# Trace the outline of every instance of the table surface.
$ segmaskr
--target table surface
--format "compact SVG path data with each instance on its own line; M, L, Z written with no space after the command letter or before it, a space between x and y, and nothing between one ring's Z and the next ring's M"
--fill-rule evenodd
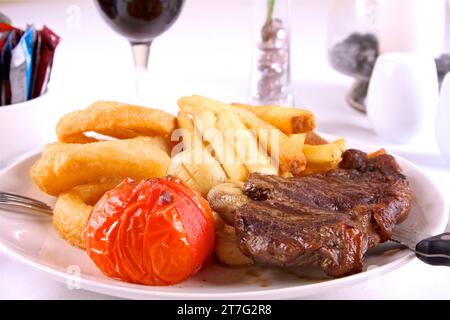
M253 1L247 0L221 1L189 0L177 22L162 38L156 40L152 46L147 83L147 104L172 112L176 111L176 99L183 95L200 94L228 101L246 101L250 68L252 39L251 17ZM129 101L133 98L133 70L130 50L125 40L113 33L98 16L92 1L45 1L4 2L0 4L0 11L11 17L15 25L24 27L28 23L34 23L38 28L45 23L64 38L56 54L50 89L51 102L55 107L54 112L48 120L48 132L44 132L47 142L55 139L53 131L56 119L71 110L83 108L94 100L107 99ZM381 146L412 161L425 171L438 186L446 197L450 196L450 166L441 158L433 138L423 137L407 145L390 145L376 136L365 116L351 109L345 104L344 97L351 80L335 72L328 66L325 55L329 0L296 0L293 9L292 36L292 74L296 105L308 108L316 114L319 131ZM309 297L311 299L404 299L450 299L450 268L426 266L417 259L405 266L388 274L354 285ZM16 263L0 253L0 299L111 299L111 297L82 290L70 290L63 284L53 280L29 267Z

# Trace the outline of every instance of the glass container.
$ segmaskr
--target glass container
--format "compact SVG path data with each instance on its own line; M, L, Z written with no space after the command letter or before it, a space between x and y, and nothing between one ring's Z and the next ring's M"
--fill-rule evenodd
M249 95L249 99L250 104L267 105L277 104L275 105L293 106L294 100L291 83L290 64L290 48L291 0L254 0L254 39L253 56Z

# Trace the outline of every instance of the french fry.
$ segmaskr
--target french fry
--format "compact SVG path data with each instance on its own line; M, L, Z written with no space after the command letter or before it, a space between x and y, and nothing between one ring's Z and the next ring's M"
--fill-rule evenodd
M180 111L177 116L177 120L178 126L180 129L184 129L186 132L182 135L183 139L183 146L185 150L193 149L194 127L193 121L189 117L189 116L186 112L182 111Z
M381 155L386 154L386 150L383 148L381 149L380 149L374 152L368 154L368 158L371 159L375 158L376 157Z
M265 121L280 129L284 133L288 135L298 133L305 133L314 130L316 125L314 115L310 111L302 109L277 106L273 105L267 106L252 106L243 104L233 103L232 106L252 112Z
M306 160L302 150L297 148L295 142L291 140L288 136L272 125L261 119L253 113L247 110L239 108L234 108L227 104L211 99L195 95L193 96L183 97L178 100L178 104L181 110L187 113L195 115L206 109L210 110L217 115L226 111L234 110L246 127L256 130L259 143L262 143L272 157L278 152L281 173L286 172L290 172L296 175L300 175L305 168L306 164ZM272 139L273 136L278 136L278 139Z
M190 187L204 195L215 185L226 181L226 175L223 169L213 156L204 148L201 136L195 129L194 123L187 113L180 111L177 117L178 127L186 131L183 135L183 144L185 151L177 154L172 159L168 169L168 174L172 174L184 180Z
M193 120L189 116L186 112L180 111L177 116L177 120L179 128L184 130L182 135L183 139L183 150L192 150L191 154L193 158L192 162L200 163L203 159L203 154L205 151L204 149L202 136L200 132L195 128Z
M328 144L318 145L313 145L305 144L303 147L303 151L305 155L308 164L311 163L317 164L324 163L334 163L339 161L342 155L342 152L338 145L333 143Z
M343 153L346 149L346 144L345 139L341 138L342 139L338 139L333 142L333 144L337 145L341 150Z
M209 110L204 110L195 117L194 122L198 129L214 151L214 154L218 161L222 166L227 176L230 180L243 181L247 178L249 173L246 167L241 163L230 163L228 160L238 159L234 149L226 148L226 142L223 133L218 130L214 130L216 127L217 118L213 112Z
M202 163L193 162L192 149L181 152L173 157L166 173L176 176L181 179L193 189L197 191L206 197L206 196L210 189L216 185L226 181L226 177L222 168L210 154L203 149L202 159Z
M225 142L235 150L237 156L247 168L249 172L257 172L267 174L278 175L278 170L272 159L258 146L258 142L256 138L247 128L236 114L227 111L220 114L217 123L218 128L224 133Z
M302 172L302 175L305 175L317 173L322 173L335 169L339 167L339 161L338 161L334 163L327 163L315 164L311 163L307 165L306 169Z
M204 97L196 95L191 96L187 96L179 98L177 102L180 109L185 112L192 115L197 115L204 110L209 110L215 113L216 115L223 111L227 110L229 108L227 104Z
M322 145L330 143L325 139L323 138L314 131L313 131L306 133L305 144L314 145Z
M306 164L306 159L301 148L298 148L296 142L279 130L250 112L240 112L239 115L241 119L247 127L256 130L259 142L263 144L267 149L270 155L273 157L278 153L280 169L281 173L290 172L295 175L300 175L305 168Z
M305 170L303 174L319 173L326 172L330 170L338 168L339 164L342 159L342 154L345 149L345 139L339 139L334 142L326 144L314 145L305 144L303 147L303 151L306 157L307 161L307 165Z
M295 134L290 134L289 136L292 141L296 144L298 148L303 149L304 143L305 145L306 134L304 133L297 133Z

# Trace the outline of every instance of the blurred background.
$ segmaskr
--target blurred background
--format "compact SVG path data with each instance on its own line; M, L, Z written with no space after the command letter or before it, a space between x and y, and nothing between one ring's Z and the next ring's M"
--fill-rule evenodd
M176 99L183 95L200 94L228 101L247 101L254 41L254 8L256 0L211 1L203 0L187 0L178 21L162 36L154 41L151 50L148 76L145 84L148 105L170 111L176 111ZM83 108L93 100L106 99L129 101L134 97L134 72L130 49L125 39L113 32L99 16L92 0L67 0L7 1L1 0L0 10L9 16L15 26L24 28L28 22L40 27L45 24L54 30L63 39L56 52L50 86L50 94L54 104L50 123L69 110ZM345 101L346 93L353 80L330 67L327 58L328 43L334 35L331 30L334 11L351 6L353 1L311 0L293 0L291 11L291 77L296 106L310 109L317 114L319 130L338 135L350 132L360 139L374 138L369 130L364 130L368 125L366 116L349 109ZM448 35L444 50L449 51ZM349 18L355 13L348 10ZM336 30L341 27L337 21ZM261 1L261 6L265 6L265 1ZM49 122L48 128L54 128Z
M196 93L231 101L246 101L253 48L253 0L214 1L200 0L188 0L175 25L152 44L147 88L149 105L175 111L175 103L178 96ZM134 74L130 50L126 40L113 32L99 16L93 1L85 0L41 0L37 1L1 1L0 10L10 17L14 25L23 27L31 22L38 27L46 23L63 39L56 53L50 87L53 95L59 95L60 104L55 112L65 113L68 108L82 108L93 100L100 99L124 100L133 98ZM292 36L291 43L292 77L298 105L314 109L314 101L310 101L311 89L305 82L333 83L351 81L329 67L326 57L327 19L331 0L294 0L292 8Z

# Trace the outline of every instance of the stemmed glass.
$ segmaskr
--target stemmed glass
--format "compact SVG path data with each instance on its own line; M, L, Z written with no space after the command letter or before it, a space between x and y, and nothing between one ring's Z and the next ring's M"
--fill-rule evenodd
M128 39L130 43L136 72L136 96L138 100L142 100L143 96L143 83L144 77L147 72L147 68L151 44L154 39L159 36L171 27L178 17L184 4L184 0L94 0L102 17L113 30Z

